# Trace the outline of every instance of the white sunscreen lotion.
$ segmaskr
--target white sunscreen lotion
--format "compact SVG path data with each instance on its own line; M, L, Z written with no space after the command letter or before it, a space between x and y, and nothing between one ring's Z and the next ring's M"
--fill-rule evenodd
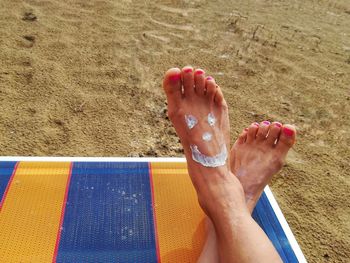
M214 115L212 114L214 113L209 113L207 119L208 123L210 126L214 126L215 122L216 124L216 119Z
M214 156L207 156L200 152L197 145L191 145L190 146L192 153L192 159L197 162L206 167L217 167L225 165L227 158L227 149L225 143L221 148L221 152Z
M202 139L205 141L211 141L212 137L212 134L210 132L206 132L202 135Z
M192 115L185 115L185 121L189 129L192 129L198 122L198 120Z

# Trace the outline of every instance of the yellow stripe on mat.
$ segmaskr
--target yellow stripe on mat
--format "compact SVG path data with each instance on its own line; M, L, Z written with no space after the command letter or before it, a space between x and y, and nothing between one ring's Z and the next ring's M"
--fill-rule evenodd
M55 163L49 162L20 162L8 192L0 214L0 262L12 263L13 262L52 262L60 220L66 187L67 182L70 170L70 162Z
M163 163L151 163L151 170L153 178L153 182L155 209L155 213L156 217L160 257L162 263L171 262L196 262L203 246L205 235L205 229L204 214L199 207L196 194L187 171L186 163Z

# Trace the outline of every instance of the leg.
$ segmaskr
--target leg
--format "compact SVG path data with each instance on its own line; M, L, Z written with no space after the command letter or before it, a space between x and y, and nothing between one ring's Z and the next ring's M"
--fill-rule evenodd
M231 150L231 170L239 179L243 187L248 208L251 214L255 206L261 195L265 186L269 183L273 176L278 173L284 164L287 153L294 143L296 136L296 132L294 127L290 125L282 125L277 122L272 123L264 121L259 124L255 123L244 129L234 144ZM217 248L215 230L211 227L209 222L207 242L203 249L199 262L217 262Z
M219 257L221 262L271 262L280 262L280 258L271 243L258 225L252 219L245 203L244 191L240 182L230 169L229 154L229 126L227 106L219 87L217 87L213 78L205 78L203 70L194 70L187 66L182 71L176 68L168 70L164 78L163 87L167 96L169 117L172 122L184 148L189 173L193 184L197 192L199 204L211 220L216 231Z

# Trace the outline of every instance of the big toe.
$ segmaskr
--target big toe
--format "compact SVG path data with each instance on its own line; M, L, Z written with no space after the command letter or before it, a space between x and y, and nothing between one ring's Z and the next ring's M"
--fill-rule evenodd
M166 94L169 108L174 108L180 101L182 97L182 87L181 74L181 70L178 68L170 68L165 74L163 81L163 88Z
M276 148L281 150L282 151L287 151L294 145L296 138L296 130L294 126L292 125L286 124L284 125L283 126L280 135L277 142Z

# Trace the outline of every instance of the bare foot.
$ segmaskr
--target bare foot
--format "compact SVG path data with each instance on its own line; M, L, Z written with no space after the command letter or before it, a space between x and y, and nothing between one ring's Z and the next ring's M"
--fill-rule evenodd
M293 125L282 125L277 122L272 123L265 121L260 123L254 123L242 131L231 150L231 170L239 179L244 189L248 208L251 214L265 187L276 173L278 173L284 164L287 153L295 142L296 136L296 131ZM208 262L218 262L218 255L215 230L209 218L207 224L207 240L198 262L204 263Z
M181 70L177 68L169 69L164 77L163 86L168 102L168 114L182 143L187 161L188 171L198 196L199 203L209 218L208 223L208 237L207 242L199 261L204 262L218 262L219 254L222 259L232 259L246 249L244 246L235 252L235 246L240 247L243 243L231 242L236 238L246 238L242 236L233 234L234 226L241 224L248 226L245 230L255 229L262 239L267 238L252 220L245 203L243 187L237 178L230 170L229 154L229 126L227 106L220 88L215 84L215 80L210 77L205 77L204 71L199 69L195 71L190 67L186 67ZM234 164L237 165L238 152L234 152ZM220 249L216 249L216 243L221 243ZM271 255L276 255L272 247L272 251ZM234 230L239 232L239 227ZM217 236L221 242L217 242ZM256 238L255 234L250 237Z
M220 88L216 85L215 80L211 77L205 77L204 71L200 69L194 70L190 67L186 67L181 70L177 68L172 68L166 72L163 83L163 87L167 97L168 105L168 114L182 143L186 157L189 174L197 193L199 202L205 213L210 217L223 213L217 210L230 208L244 210L248 211L245 206L237 207L235 198L240 198L244 195L242 187L238 180L230 171L229 152L229 125L227 105L224 99Z
M210 219L208 223L209 229L207 243L198 262L216 262L218 255L216 247L216 232L214 228L225 226L232 223L232 213L250 215L245 203L244 191L237 177L233 175L230 169L229 148L230 138L228 112L227 105L220 88L216 84L212 77L206 77L204 71L200 69L195 70L191 67L186 67L181 70L177 68L172 68L166 72L163 82L163 88L166 94L168 103L168 115L174 126L183 146L187 162L188 170L193 184L197 192L199 204Z
M260 123L254 123L244 130L242 132L234 144L231 150L231 170L238 178L243 186L246 198L248 209L252 212L265 187L271 180L273 176L280 171L284 164L287 153L294 143L296 138L296 131L294 126L290 125L282 125L277 122L271 124L267 120Z

